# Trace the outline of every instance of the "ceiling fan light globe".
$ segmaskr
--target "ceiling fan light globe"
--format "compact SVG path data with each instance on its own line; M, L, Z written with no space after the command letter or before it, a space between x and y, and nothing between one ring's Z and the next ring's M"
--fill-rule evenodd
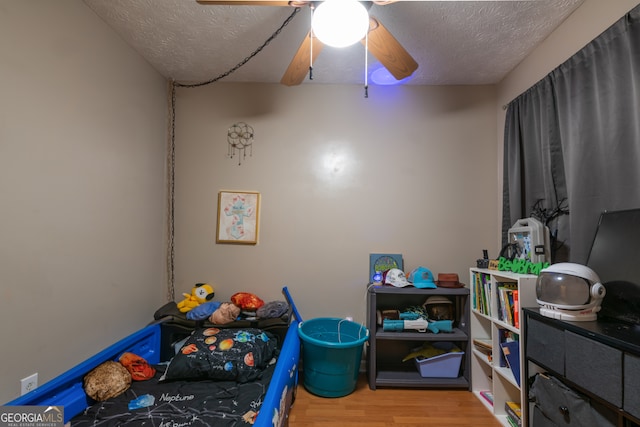
M326 0L316 7L312 20L312 26L313 32L318 39L326 45L334 47L346 47L358 42L365 36L369 26L369 18L367 10L359 1L353 0Z

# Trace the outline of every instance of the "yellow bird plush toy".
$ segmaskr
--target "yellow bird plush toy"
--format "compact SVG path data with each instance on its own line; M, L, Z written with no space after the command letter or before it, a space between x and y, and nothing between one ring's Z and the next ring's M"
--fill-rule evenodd
M212 286L206 283L197 283L192 289L191 294L183 293L185 299L176 304L181 313L182 312L185 313L189 311L203 303L207 302L213 299L215 294Z

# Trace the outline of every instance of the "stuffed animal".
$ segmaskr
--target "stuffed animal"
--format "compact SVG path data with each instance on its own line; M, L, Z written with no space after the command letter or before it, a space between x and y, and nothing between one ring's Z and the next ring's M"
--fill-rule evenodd
M215 296L214 290L212 286L206 283L198 283L192 288L191 294L183 293L185 299L176 304L181 313L185 313L198 306L203 303L210 301Z
M83 379L84 389L87 395L97 401L103 401L119 395L123 393L130 387L132 379L131 375L127 369L120 363L115 361L110 360L99 365L87 374Z
M242 309L242 310L255 311L264 305L264 301L258 297L254 294L246 292L238 292L231 296L231 300L234 304Z
M186 313L186 318L190 320L196 320L194 321L204 320L208 318L220 307L221 303L217 301L210 301L201 304L193 309Z
M283 315L287 312L288 308L288 304L284 301L270 301L261 307L257 309L256 313L259 318L275 318L279 317Z
M131 375L132 381L141 381L148 380L154 377L156 370L143 358L131 352L124 352L118 360L127 370Z
M222 325L230 323L236 320L239 315L241 311L240 307L239 307L234 304L229 302L226 302L221 304L219 308L210 316L210 322L214 324Z

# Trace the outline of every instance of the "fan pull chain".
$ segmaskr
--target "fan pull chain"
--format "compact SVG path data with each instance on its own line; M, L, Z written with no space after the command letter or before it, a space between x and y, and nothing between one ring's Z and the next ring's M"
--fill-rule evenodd
M309 76L309 80L313 80L313 24L312 26L314 9L312 5L312 7L310 7L310 30L309 34L310 50L310 55Z
M365 35L365 77L364 75L365 81L364 89L365 93L364 98L368 98L368 30Z

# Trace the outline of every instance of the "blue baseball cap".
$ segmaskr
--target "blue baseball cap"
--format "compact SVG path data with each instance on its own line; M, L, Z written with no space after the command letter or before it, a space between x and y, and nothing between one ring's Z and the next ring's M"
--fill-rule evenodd
M434 280L434 276L432 272L428 268L420 266L414 269L409 275L407 279L414 287L419 288L438 288Z

